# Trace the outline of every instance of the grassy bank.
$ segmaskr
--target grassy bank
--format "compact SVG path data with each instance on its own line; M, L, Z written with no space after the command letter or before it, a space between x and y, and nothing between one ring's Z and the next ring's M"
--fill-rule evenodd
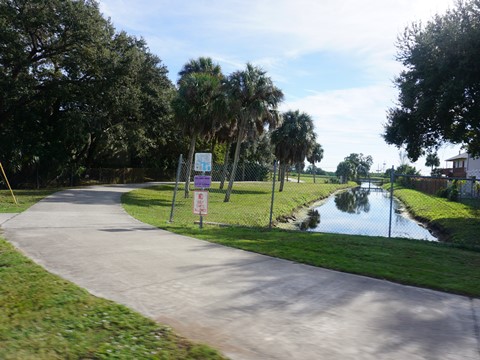
M219 183L214 184L209 191L209 204L208 221L225 224L247 226L265 227L269 224L272 184L266 182L236 183L230 202L224 203L225 190L218 189ZM148 219L148 223L153 223L157 226L165 226L170 216L173 189L174 185L162 185L144 189L126 194L123 198L125 208L135 217ZM287 182L282 192L275 191L275 205L273 211L273 220L290 216L294 211L319 199L325 198L337 190L352 187L356 183L342 184L321 184L295 183ZM198 215L193 215L192 210L193 194L188 198L184 198L184 188L180 185L177 197L175 210L173 227L192 227L194 222L199 219ZM151 213L151 206L155 206L155 212Z
M4 240L0 238L0 334L0 359L9 359L123 359L223 359L217 352L203 345L196 345L176 335L168 328L160 325L123 306L92 296L86 291L60 278L49 273L22 255Z
M415 190L402 188L397 186L394 190L394 195L402 201L413 215L433 228L438 229L445 233L448 240L455 243L480 247L480 200L466 200L462 202L456 202L443 198L423 193Z
M43 189L39 190L14 190L14 194L16 198L18 204L15 204L13 199L9 190L0 190L0 213L17 213L21 212L25 210L43 198L59 190L57 189Z
M307 233L297 231L269 230L258 228L231 227L227 228L211 227L200 229L191 225L183 226L176 224L169 224L164 220L168 199L166 195L169 189L162 187L137 190L123 196L124 207L129 213L144 222L176 232L224 245L317 266L394 281L401 283L425 287L455 293L480 297L480 275L478 271L480 264L480 252L463 249L457 246L423 241L333 234ZM257 195L246 193L241 195L251 199L244 199L245 203L254 204ZM246 213L247 208L237 210ZM288 197L288 191L283 196Z

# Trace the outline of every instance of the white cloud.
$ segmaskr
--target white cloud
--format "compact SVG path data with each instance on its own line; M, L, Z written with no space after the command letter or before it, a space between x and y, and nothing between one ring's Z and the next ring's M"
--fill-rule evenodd
M399 151L395 146L387 145L381 136L383 132L383 125L386 121L386 111L388 106L396 96L395 88L379 85L375 85L366 87L346 89L316 93L300 99L282 104L281 111L293 110L297 109L307 113L313 117L318 141L324 149L325 155L319 166L328 171L335 171L337 164L351 153L361 153L372 156L374 160L373 170L384 167L384 163L387 168L399 165ZM445 145L439 152L439 156L443 160L458 153L458 146ZM429 170L424 165L425 159L421 158L413 165L425 175L429 174Z
M233 43L237 40L247 39L254 46L267 39L283 45L281 51L285 54L293 56L307 52L326 49L339 51L352 50L369 52L374 48L390 48L392 41L403 28L414 20L427 19L437 12L443 11L453 4L453 0L360 0L262 0L226 1L222 0L204 1L141 0L134 2L123 0L100 0L100 7L103 12L121 26L148 32L152 25L152 19L158 20L155 25L168 31L168 27L180 26L186 29L197 28L209 36L214 35L218 38L222 38ZM170 21L174 18L178 22L186 22L174 24Z
M363 88L354 88L316 93L298 100L285 103L281 106L282 111L298 109L309 114L313 117L318 140L324 148L325 156L320 166L330 170L335 170L337 164L345 157L351 153L362 153L373 156L375 162L381 162L393 156L396 160L397 149L387 146L380 135L383 131L382 125L386 120L386 109L385 104L390 102L395 95L394 89L385 92L385 87L376 85Z
M139 0L134 2L125 0L100 0L101 11L110 16L117 27L138 33L149 39L155 39L150 46L161 58L176 52L177 59L183 53L185 59L212 51L234 62L243 64L247 61L258 63L270 71L280 62L310 54L326 51L351 53L364 64L366 70L370 69L373 76L384 70L391 70L395 39L405 26L415 20L428 19L437 12L441 12L453 4L454 0L321 0L248 0L238 1L212 0L208 1L192 0L175 1L171 0Z

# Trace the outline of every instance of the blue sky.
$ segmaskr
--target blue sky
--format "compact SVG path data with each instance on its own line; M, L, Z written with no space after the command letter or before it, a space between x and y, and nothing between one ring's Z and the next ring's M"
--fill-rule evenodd
M392 81L402 68L395 60L397 36L413 21L426 21L454 6L454 0L207 0L100 0L100 11L109 18L117 29L145 39L152 53L159 56L168 69L171 80L176 82L178 72L189 59L208 56L221 65L225 74L244 68L246 63L250 62L263 68L286 96L280 110L300 110L313 116L318 140L324 148L324 158L319 166L332 172L343 158L354 152L372 156L374 160L373 170L400 165L399 149L385 143L380 135L383 131L387 109L395 105L397 94ZM441 161L458 153L458 147L446 146L439 151ZM425 159L420 159L415 165L424 175L428 172L424 165Z

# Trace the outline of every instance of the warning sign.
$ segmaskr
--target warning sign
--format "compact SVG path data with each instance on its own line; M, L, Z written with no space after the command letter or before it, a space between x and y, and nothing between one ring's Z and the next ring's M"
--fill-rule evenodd
M193 213L199 215L207 215L208 213L208 191L194 191Z

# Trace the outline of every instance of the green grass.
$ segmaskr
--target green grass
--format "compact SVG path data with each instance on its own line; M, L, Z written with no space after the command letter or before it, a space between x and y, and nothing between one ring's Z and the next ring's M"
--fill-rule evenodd
M168 327L160 325L125 307L91 295L86 291L69 282L49 273L22 255L3 239L0 240L0 359L40 360L45 359L210 359L224 359L218 352L206 346L193 343L176 335ZM46 190L14 190L19 205L14 204L9 190L0 190L0 212L9 213L20 212L59 189Z
M405 189L397 186L394 190L394 195L402 201L413 215L420 220L429 224L430 227L438 229L446 234L448 240L455 243L467 245L480 246L480 200L468 199L461 202L456 202L410 189Z
M180 233L227 246L233 247L316 266L383 279L455 293L480 297L480 252L468 250L439 243L414 240L332 234L313 233L294 231L239 228L218 228L208 227L204 229L174 229Z
M176 335L168 328L158 324L123 306L92 296L86 291L60 278L49 273L22 255L4 240L0 239L0 359L40 360L45 359L224 359L216 351L203 345L194 344Z
M231 202L224 203L225 190L218 190L218 183L213 185L209 192L209 211L205 221L234 225L263 227L268 226L271 200L272 183L259 182L257 183L236 183L231 198ZM284 192L275 191L275 204L273 214L273 219L280 219L290 215L296 210L317 200L325 198L335 191L353 186L355 183L343 184L327 184L285 183ZM157 226L164 225L170 216L173 189L174 185L162 185L133 192L124 195L123 199L125 208L135 217L143 217L150 212L150 206L155 205L155 218L151 219ZM199 216L192 213L193 193L188 199L184 199L184 188L180 186L177 198L174 216L174 226L193 226L194 221L198 220Z
M207 226L203 229L190 225L169 224L165 220L170 210L171 188L164 186L145 189L141 189L123 195L122 199L125 209L133 216L144 222L175 232L220 244L312 265L389 280L400 283L430 288L454 293L480 297L480 252L455 245L415 240L395 239L349 235L327 234L280 230L276 229L269 231L263 228L254 228L236 227L222 228L214 226ZM283 200L289 204L277 210L277 215L292 208L304 204L307 199L295 195L293 189L300 189L300 184L290 184L291 188L283 194ZM261 196L255 193L243 193L242 197L251 199L236 200L251 207L262 203ZM240 208L236 211L247 212L249 208ZM231 213L218 216L231 217Z
M315 183L318 184L327 183L330 179L335 178L327 175L315 175ZM300 180L301 182L313 184L314 182L313 174L301 174L300 176ZM297 182L298 176L297 172L292 172L288 174L289 179L293 182Z
M42 189L40 190L14 190L14 194L17 200L18 206L14 201L9 190L0 190L0 213L17 213L21 212L25 210L43 198L59 190L60 189Z

